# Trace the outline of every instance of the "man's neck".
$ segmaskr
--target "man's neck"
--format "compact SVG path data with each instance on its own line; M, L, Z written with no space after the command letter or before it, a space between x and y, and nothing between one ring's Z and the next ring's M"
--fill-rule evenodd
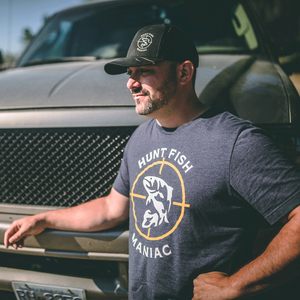
M181 100L174 104L174 109L170 108L168 112L165 111L157 116L156 120L159 125L166 128L175 128L181 126L190 122L198 117L202 114L209 108L199 101L196 95L192 96L185 101Z

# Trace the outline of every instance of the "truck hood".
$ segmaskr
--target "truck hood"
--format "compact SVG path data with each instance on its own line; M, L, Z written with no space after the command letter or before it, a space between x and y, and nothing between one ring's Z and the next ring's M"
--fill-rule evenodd
M133 106L134 104L132 97L126 86L128 76L125 74L110 76L104 72L104 64L108 61L106 60L91 62L73 62L26 67L13 69L6 71L0 73L0 109L51 108L74 107L80 107ZM203 63L198 69L196 89L199 95L209 81L219 73L230 65L242 59L242 56L219 56L217 58L208 56L201 59Z
M279 66L269 61L265 61L246 55L201 55L196 80L196 91L201 101L209 106L215 106L256 123L291 123L298 118L299 104L299 98L293 87L281 70ZM105 73L104 65L108 60L89 62L73 62L35 66L12 69L0 73L0 110L31 109L57 108L128 107L134 107L134 102L130 93L125 86L129 77L125 74L111 76Z
M54 64L49 64L27 67L13 69L0 73L0 109L46 108L77 107L114 106L133 106L134 103L129 91L126 94L126 89L127 75L117 75L113 77L105 73L103 67L106 61L97 61L95 62L73 62Z

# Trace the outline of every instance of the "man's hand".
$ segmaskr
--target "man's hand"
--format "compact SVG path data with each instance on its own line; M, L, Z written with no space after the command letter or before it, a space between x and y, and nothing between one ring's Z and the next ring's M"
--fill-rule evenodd
M45 227L43 225L42 226L43 222L40 217L39 219L37 216L32 216L14 221L5 233L4 238L4 243L6 248L8 248L10 244L11 245L16 249L21 248L24 246L24 242L26 238L32 235L36 235L44 231Z
M224 300L235 299L235 298L231 289L230 282L228 274L221 272L211 272L209 273L205 273L198 276L194 281L194 296L192 300Z

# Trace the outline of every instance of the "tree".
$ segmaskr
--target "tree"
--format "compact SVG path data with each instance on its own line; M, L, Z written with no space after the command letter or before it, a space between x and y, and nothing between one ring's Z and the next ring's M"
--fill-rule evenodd
M22 38L21 36L22 41L26 43L26 44L30 42L34 37L34 36L29 28L24 28L23 31Z

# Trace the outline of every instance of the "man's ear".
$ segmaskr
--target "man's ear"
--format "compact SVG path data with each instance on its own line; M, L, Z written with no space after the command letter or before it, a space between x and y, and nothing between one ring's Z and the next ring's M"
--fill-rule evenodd
M183 85L184 85L191 81L194 73L195 72L193 63L190 61L188 60L184 62L180 65L180 77L179 82Z

